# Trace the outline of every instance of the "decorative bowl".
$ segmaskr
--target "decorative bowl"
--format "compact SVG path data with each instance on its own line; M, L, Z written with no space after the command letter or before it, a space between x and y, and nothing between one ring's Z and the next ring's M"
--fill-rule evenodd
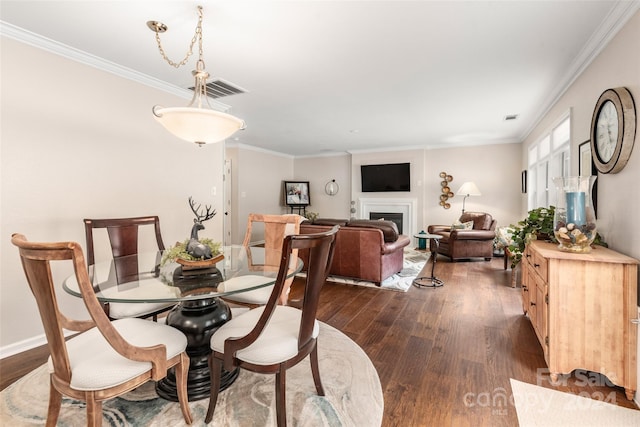
M224 259L224 255L221 253L214 256L213 258L204 260L186 260L181 258L177 258L176 262L181 265L183 270L190 270L201 269L210 267L214 265L223 259Z

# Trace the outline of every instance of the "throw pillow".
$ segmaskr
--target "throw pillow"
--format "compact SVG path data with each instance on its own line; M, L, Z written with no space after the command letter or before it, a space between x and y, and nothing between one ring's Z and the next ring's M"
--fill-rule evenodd
M455 229L468 230L473 229L473 225L475 223L472 221L465 222L463 223L458 220L452 224L451 229Z

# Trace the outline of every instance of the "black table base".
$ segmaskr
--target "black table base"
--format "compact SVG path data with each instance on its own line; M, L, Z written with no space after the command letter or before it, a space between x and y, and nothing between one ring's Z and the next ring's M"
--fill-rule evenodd
M187 387L189 401L196 401L210 397L210 379L208 363L208 358L211 351L210 344L211 336L218 328L231 319L231 310L225 302L218 298L209 298L200 300L186 301L180 303L170 311L166 319L167 324L183 332L186 336L188 341L186 350L190 360ZM159 396L170 401L178 401L174 368L171 368L166 377L156 384L156 390ZM234 382L238 375L239 370L227 371L223 369L222 373L220 391L224 390ZM183 278L182 282L187 288L188 284Z
M439 238L431 237L427 237L431 235L425 235L426 238L431 238L434 242L435 251L431 252L431 259L432 263L431 270L431 276L423 276L417 277L412 281L413 285L419 288L427 287L432 288L440 287L444 285L443 281L435 276L434 271L438 254L439 244Z

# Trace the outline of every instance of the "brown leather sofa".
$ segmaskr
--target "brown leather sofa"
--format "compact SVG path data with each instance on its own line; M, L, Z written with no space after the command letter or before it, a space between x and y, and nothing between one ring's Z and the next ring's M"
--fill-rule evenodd
M310 234L329 230L335 224L342 226L336 236L336 240L333 259L329 274L337 276L374 282L379 285L385 279L402 270L403 266L403 255L404 247L410 244L410 238L405 235L399 235L396 224L390 221L326 219L318 218L313 223L306 221L300 225L300 234ZM300 250L299 255L306 266L308 254Z
M493 247L495 236L496 222L490 214L481 212L465 212L459 219L460 223L473 221L473 229L452 229L452 225L430 225L427 233L441 235L442 237L439 241L438 253L449 257L453 262L461 259L482 258L488 261L493 257ZM435 242L431 238L430 243L431 252L435 250Z

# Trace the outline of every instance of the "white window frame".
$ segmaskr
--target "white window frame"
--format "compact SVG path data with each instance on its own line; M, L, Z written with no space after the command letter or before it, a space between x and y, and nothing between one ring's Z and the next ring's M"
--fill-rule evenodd
M541 136L536 143L529 146L527 156L528 172L527 176L528 198L527 202L528 210L549 206L555 203L555 187L552 179L559 177L569 177L570 167L571 116L570 110L557 120L550 130ZM569 129L563 129L564 125ZM562 129L566 132L561 133Z

